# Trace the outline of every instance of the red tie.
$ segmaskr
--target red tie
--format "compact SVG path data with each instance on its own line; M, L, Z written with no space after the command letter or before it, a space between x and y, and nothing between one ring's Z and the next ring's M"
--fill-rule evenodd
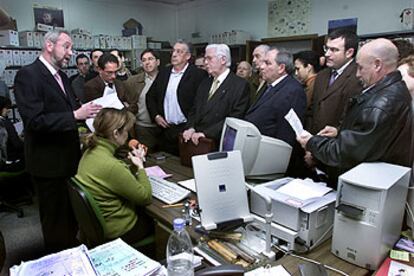
M54 76L59 85L64 93L66 94L64 87L64 85L59 73L60 72L56 72Z

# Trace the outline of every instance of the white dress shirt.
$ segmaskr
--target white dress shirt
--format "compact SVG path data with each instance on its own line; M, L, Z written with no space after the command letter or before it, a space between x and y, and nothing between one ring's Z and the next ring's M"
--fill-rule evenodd
M164 109L165 117L166 121L170 124L176 125L187 122L187 120L182 111L178 101L177 89L182 77L187 69L188 67L188 63L181 72L176 72L173 67L172 69L164 99Z

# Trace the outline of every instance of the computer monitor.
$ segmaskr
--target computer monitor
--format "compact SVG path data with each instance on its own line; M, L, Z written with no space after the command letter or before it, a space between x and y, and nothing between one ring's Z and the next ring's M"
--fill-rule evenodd
M249 122L235 118L227 117L223 126L220 144L220 151L228 151L239 150L241 153L245 176L248 178L255 178L272 179L275 175L285 173L291 156L292 148L289 144L281 140L262 135L255 125Z

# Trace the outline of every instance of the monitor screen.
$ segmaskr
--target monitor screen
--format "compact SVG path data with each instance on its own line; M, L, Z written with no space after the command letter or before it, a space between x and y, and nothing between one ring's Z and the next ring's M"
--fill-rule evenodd
M237 130L231 127L227 126L226 127L223 139L222 150L225 151L231 151L234 149L235 139L237 134Z

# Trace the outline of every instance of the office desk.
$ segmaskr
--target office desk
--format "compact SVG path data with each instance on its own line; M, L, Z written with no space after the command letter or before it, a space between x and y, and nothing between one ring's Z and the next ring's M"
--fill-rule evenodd
M181 216L181 208L171 208L167 209L163 208L164 203L154 198L152 204L146 207L146 212L156 220L156 234L157 258L163 258L165 251L167 239L172 228L172 222L174 218ZM367 275L371 274L368 270L355 266L338 258L330 252L331 241L328 240L315 249L311 253L305 254L298 254L324 263L349 274L358 276L363 275ZM170 180L175 181L175 182L188 179L193 177L193 173L192 169L181 165L179 157L173 156L169 154L165 154L166 158L165 160L158 161L150 156L147 161L146 166L158 165L167 173L173 174ZM298 264L306 262L302 260L291 256L285 256L275 262L275 266L281 264L293 275L299 275ZM197 241L200 236L198 233L194 232L194 226L199 223L193 220L193 225L187 229L190 235L194 241ZM328 270L329 275L339 275L339 274L329 271ZM195 193L190 196L195 197Z

